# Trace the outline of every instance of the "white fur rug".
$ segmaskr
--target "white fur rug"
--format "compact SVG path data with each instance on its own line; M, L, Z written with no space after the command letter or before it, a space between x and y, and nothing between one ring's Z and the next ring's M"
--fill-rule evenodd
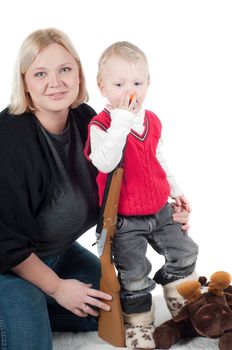
M88 333L54 333L54 340L53 342L54 346L54 350L117 350L125 350L125 348L116 348L108 344L98 337L97 332L90 332ZM199 337L197 338L181 341L173 346L172 349L179 350L218 350L218 339L208 339ZM155 302L156 318L156 324L157 326L166 320L170 319L170 315L162 296L159 295L154 297Z

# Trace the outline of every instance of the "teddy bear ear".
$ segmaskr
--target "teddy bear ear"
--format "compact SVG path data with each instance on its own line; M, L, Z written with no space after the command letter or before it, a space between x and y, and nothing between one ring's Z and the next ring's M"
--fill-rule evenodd
M227 288L230 284L232 279L231 275L227 272L223 271L218 271L211 275L210 280L211 282L216 283L222 287Z
M177 284L177 289L178 293L186 299L187 299L187 301L192 303L193 302L197 300L198 300L201 295L201 293L200 289L201 285L200 282L199 282L195 280L188 280L181 283L178 286Z
M208 286L209 288L209 292L216 295L224 295L223 290L229 287L232 279L231 276L228 272L222 271L216 271L210 278L210 282Z

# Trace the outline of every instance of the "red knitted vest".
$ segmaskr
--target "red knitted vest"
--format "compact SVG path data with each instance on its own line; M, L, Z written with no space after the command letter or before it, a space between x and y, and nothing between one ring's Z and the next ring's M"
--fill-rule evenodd
M146 110L145 115L145 127L143 135L139 135L132 129L128 137L124 155L124 160L123 164L124 172L118 211L119 214L131 216L134 215L147 215L157 213L166 203L170 194L170 187L166 177L166 174L156 158L156 151L162 128L161 123L157 116L152 112ZM108 111L104 111L92 119L89 127L93 124L97 125L106 131L109 128L111 120ZM98 172L97 181L99 192L99 199L101 204L107 177L106 173ZM90 143L88 138L86 145L85 152L87 158L90 152Z

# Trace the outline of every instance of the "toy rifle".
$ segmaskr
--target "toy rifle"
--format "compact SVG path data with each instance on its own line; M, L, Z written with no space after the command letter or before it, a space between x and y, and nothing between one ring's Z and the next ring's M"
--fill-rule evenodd
M102 339L116 347L124 347L125 343L125 333L120 298L120 287L112 257L111 246L117 220L117 214L123 173L123 169L120 162L119 166L108 175L100 215L100 219L98 223L96 232L98 237L98 252L100 257L101 269L100 290L112 295L112 300L108 301L103 301L110 306L110 311L99 310L98 334Z

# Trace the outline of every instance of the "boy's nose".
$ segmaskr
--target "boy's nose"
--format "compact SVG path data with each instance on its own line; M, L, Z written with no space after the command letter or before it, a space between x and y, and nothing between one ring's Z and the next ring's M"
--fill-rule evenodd
M135 94L135 90L133 84L129 84L129 82L125 87L125 91L129 94Z

